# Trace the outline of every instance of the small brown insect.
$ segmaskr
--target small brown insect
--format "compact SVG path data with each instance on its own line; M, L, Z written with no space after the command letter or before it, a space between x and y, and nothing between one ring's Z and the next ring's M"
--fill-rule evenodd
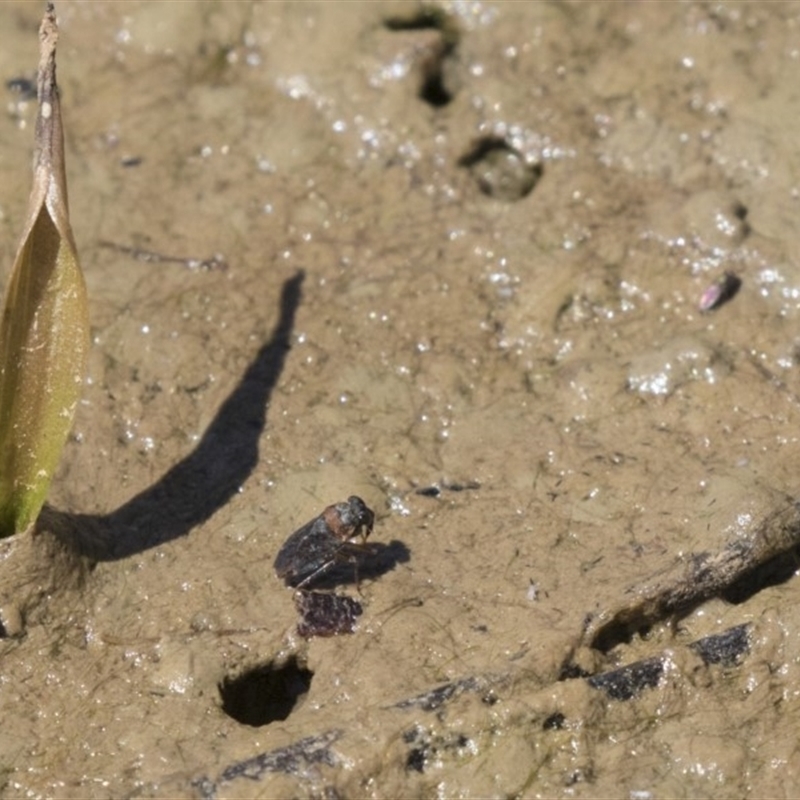
M329 506L318 516L290 535L278 553L274 565L277 576L290 586L300 589L306 586L336 564L351 563L357 568L359 559L370 553L365 544L374 524L374 514L358 496L350 496L347 501Z

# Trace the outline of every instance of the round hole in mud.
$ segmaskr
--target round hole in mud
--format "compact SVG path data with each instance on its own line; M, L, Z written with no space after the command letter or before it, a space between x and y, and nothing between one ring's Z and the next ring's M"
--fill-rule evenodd
M474 142L471 147L458 161L458 165L467 169L471 174L482 194L506 202L513 202L523 199L532 191L543 175L543 167L541 163L528 161L523 155L502 138L494 136L485 136Z
M309 691L313 672L300 663L297 657L293 656L279 666L274 662L259 666L233 678L225 678L219 685L223 711L238 722L255 727L264 726L272 722L286 720L300 699Z

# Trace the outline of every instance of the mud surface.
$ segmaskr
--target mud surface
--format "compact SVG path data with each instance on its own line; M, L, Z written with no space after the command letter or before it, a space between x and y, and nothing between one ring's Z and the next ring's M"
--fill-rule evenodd
M455 3L422 8L403 3L61 3L59 57L73 224L90 292L93 335L90 374L72 437L37 536L0 543L0 785L6 797L487 797L778 797L794 795L800 778L800 585L796 579L800 326L799 4L789 3ZM388 556L356 585L339 574L336 587L363 605L354 634L305 640L297 634L294 596L271 567L291 531L352 494L377 511L373 536ZM7 110L0 120L0 263L10 266L26 206L35 106L23 91L37 61L38 4L0 3L0 67ZM742 285L712 312L698 310L727 271Z

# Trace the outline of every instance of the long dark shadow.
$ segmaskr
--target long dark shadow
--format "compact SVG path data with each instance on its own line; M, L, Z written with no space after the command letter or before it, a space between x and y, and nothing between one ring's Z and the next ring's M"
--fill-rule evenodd
M258 459L258 442L265 425L269 399L283 369L296 314L301 298L304 275L302 271L285 282L282 290L280 319L269 341L264 344L236 387L224 402L194 451L168 471L160 480L108 515L71 514L45 506L37 527L51 531L69 547L94 560L103 561L121 559L183 536L208 519L235 495L256 466Z

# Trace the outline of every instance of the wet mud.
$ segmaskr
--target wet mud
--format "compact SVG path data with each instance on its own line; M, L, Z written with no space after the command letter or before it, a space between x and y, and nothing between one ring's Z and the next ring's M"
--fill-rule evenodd
M59 62L72 222L88 285L93 336L88 377L72 436L35 535L0 541L0 791L4 797L690 797L790 797L800 781L797 686L800 681L798 430L800 419L800 165L796 145L800 5L785 3L148 3L60 2ZM0 119L0 263L11 266L28 194L35 104L28 90L37 59L38 4L0 3L0 67L6 104ZM334 564L297 599L272 568L286 539L331 505L354 495L376 514L368 559Z

